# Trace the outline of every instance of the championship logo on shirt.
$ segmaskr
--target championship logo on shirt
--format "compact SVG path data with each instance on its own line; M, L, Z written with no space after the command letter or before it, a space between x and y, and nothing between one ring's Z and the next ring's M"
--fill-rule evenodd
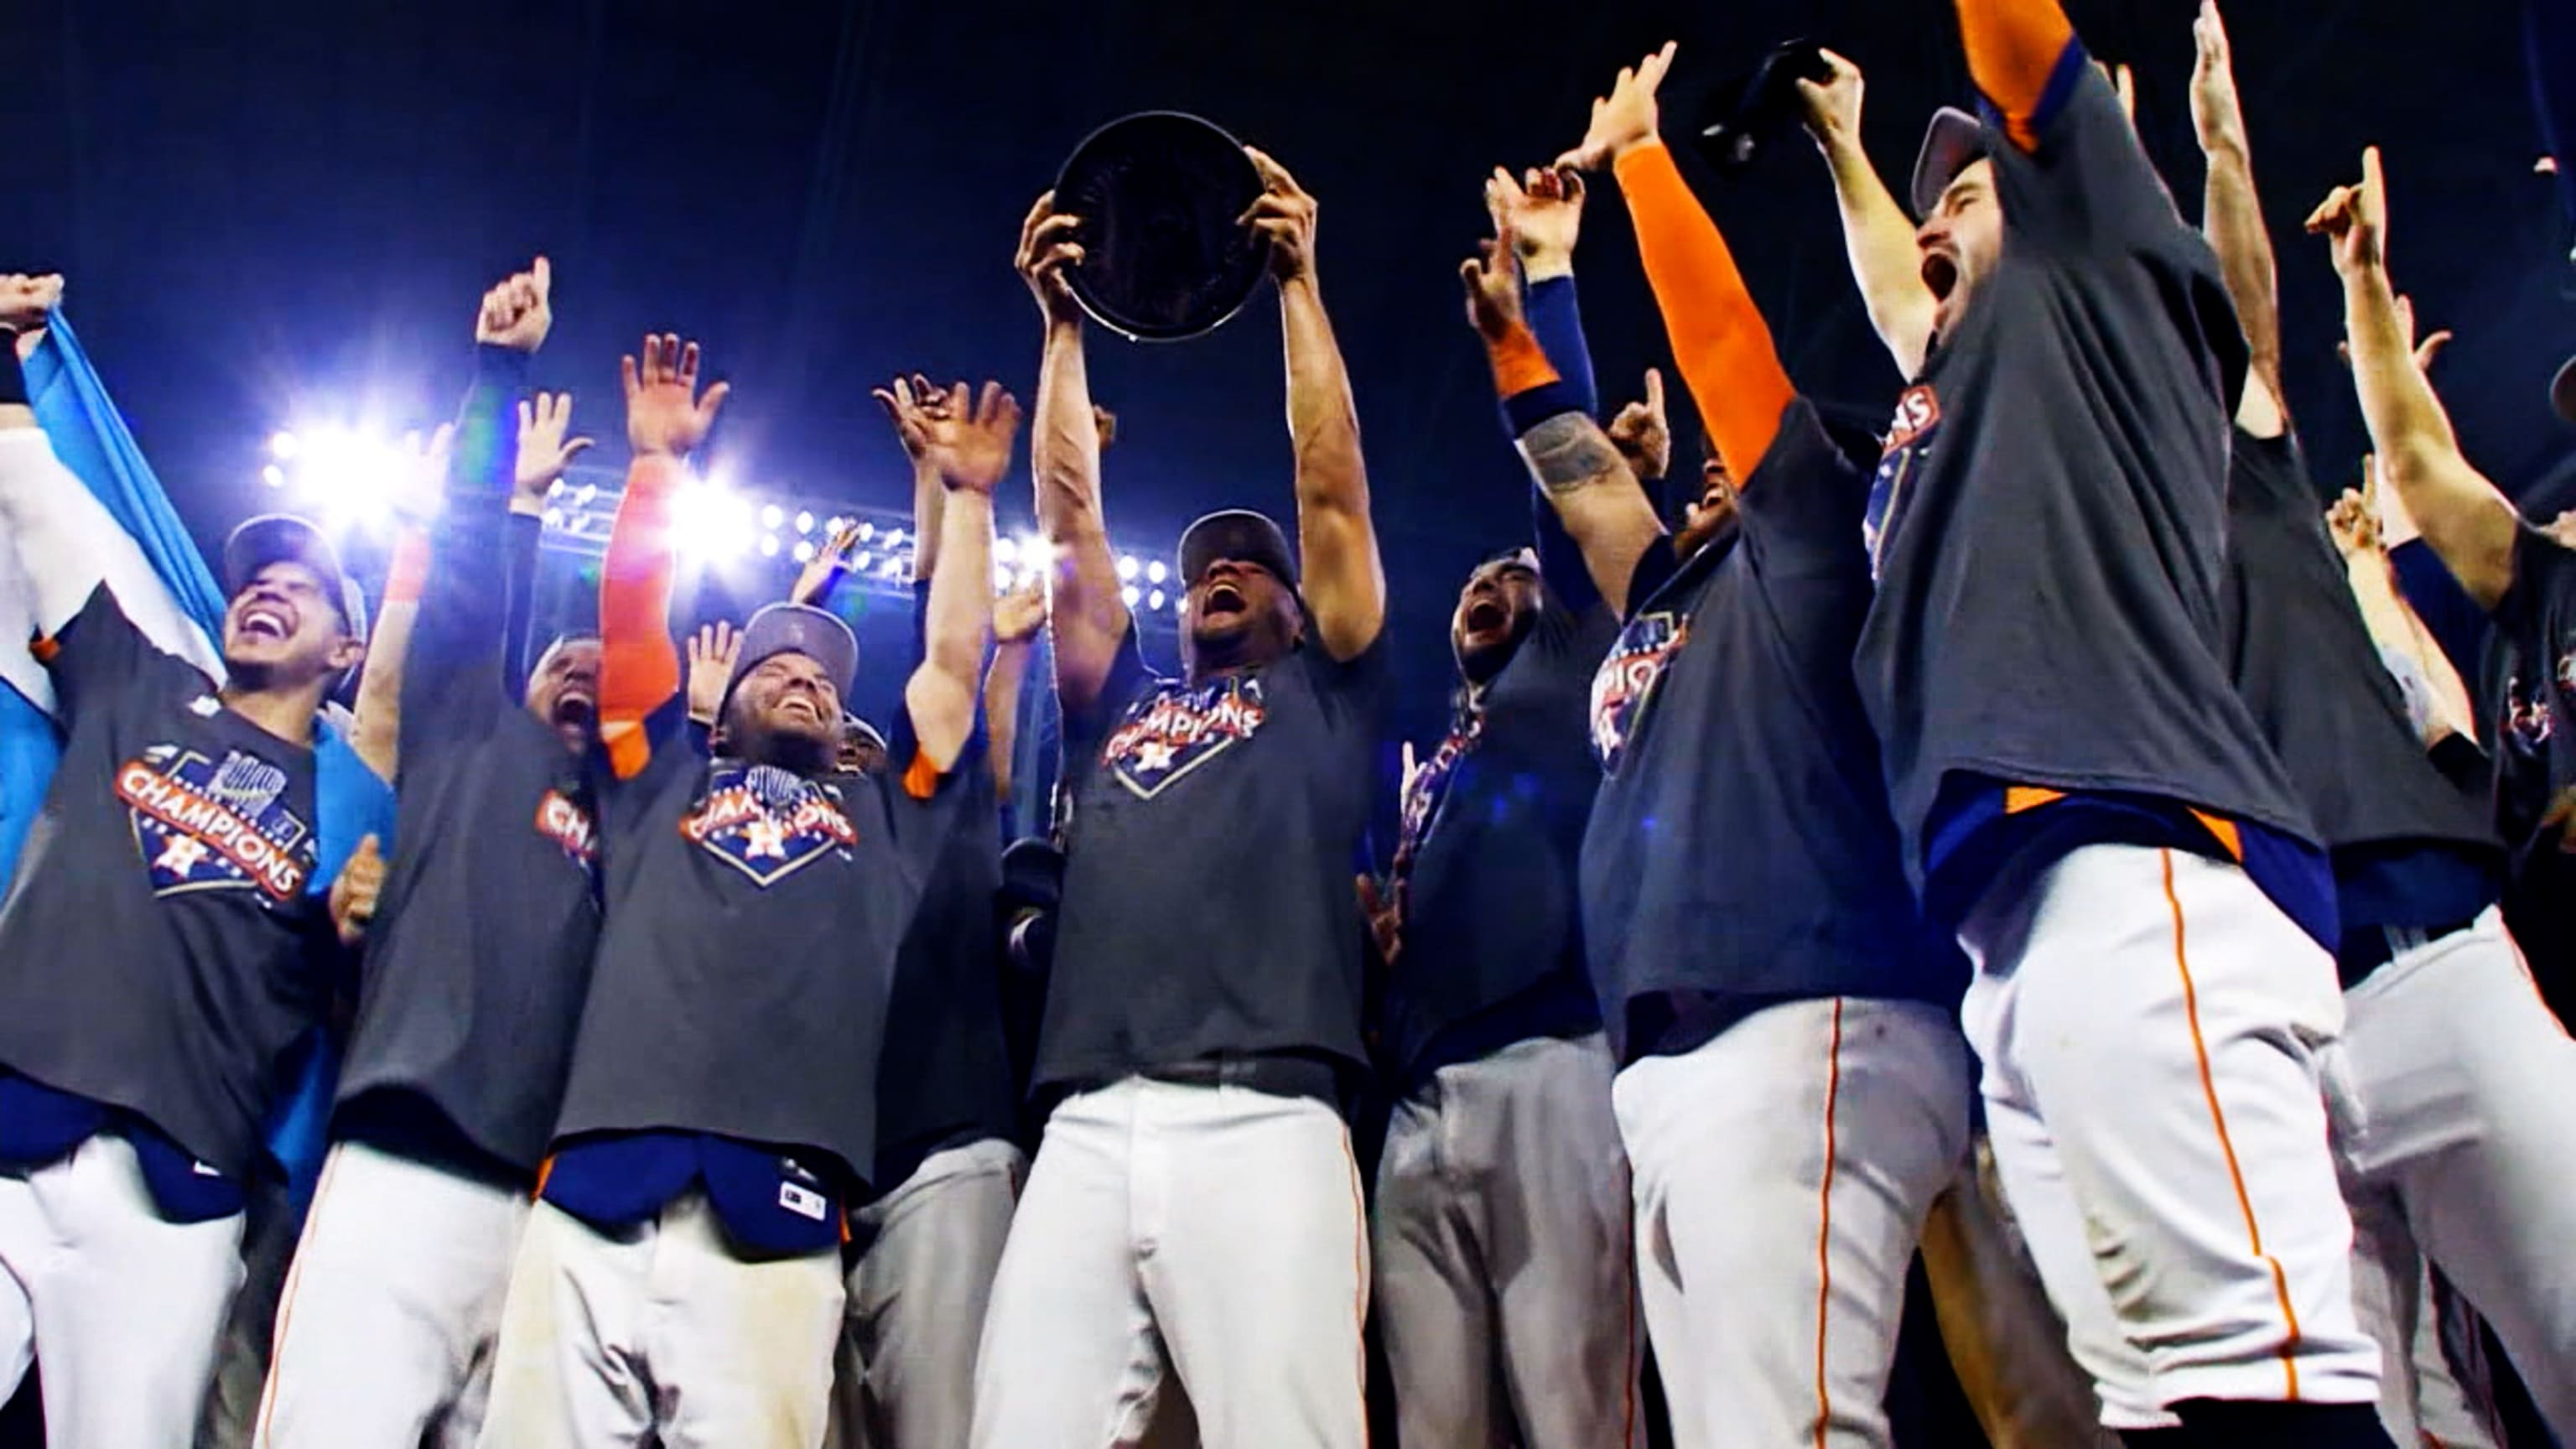
M1484 719L1482 708L1472 705L1462 709L1450 732L1428 762L1421 763L1403 783L1395 864L1399 873L1406 871L1424 839L1458 764L1479 740Z
M1267 717L1260 680L1229 677L1193 688L1173 684L1131 705L1124 723L1110 735L1103 748L1103 760L1118 780L1139 798L1150 799L1178 779L1254 733Z
M533 825L539 835L558 844L568 859L588 869L594 866L598 854L593 816L584 805L550 788L540 800Z
M1874 578L1880 565L1882 545L1893 520L1905 486L1923 450L1929 447L1942 416L1937 396L1928 384L1909 387L1897 401L1879 465L1872 481L1864 522L1865 543L1871 558Z
M840 806L838 790L776 766L725 764L714 770L705 800L680 822L681 833L745 874L764 889L797 870L856 843L856 832Z
M297 900L315 863L311 828L279 801L290 780L282 766L234 749L218 761L176 745L155 745L116 772L115 791L127 805L137 847L150 872L156 896L217 889L258 889L276 903Z
M1670 611L1663 611L1637 616L1627 626L1593 678L1590 715L1593 741L1605 773L1615 772L1622 753L1670 659L1687 639L1688 616Z

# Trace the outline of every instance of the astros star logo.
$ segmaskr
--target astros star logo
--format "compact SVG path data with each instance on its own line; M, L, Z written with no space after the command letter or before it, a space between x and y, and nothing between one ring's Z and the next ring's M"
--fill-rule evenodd
M680 822L681 833L765 888L816 861L846 855L858 834L834 792L793 772L762 766L746 768L727 764L714 771L705 800Z
M744 832L744 855L748 858L769 858L783 860L786 856L785 844L786 828L774 819L754 819L746 825Z
M189 875L209 854L205 846L192 837L174 834L168 838L164 848L153 861L154 869L170 871L181 876Z

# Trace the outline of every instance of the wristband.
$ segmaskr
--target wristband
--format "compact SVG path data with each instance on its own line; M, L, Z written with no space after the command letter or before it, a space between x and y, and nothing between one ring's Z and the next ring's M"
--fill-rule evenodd
M1519 394L1559 380L1559 375L1535 336L1524 322L1514 321L1502 335L1487 341L1488 355L1499 394L1507 400Z
M12 327L0 327L0 406L30 404L29 393L17 347L20 331Z

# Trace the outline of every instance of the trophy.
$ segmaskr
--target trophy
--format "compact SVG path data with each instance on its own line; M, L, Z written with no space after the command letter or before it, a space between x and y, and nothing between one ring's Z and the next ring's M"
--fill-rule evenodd
M1237 221L1264 190L1261 177L1237 139L1209 121L1180 112L1153 110L1113 120L1088 135L1065 161L1055 186L1055 208L1082 217L1080 237L1085 259L1065 273L1070 289L1084 310L1100 324L1134 341L1178 341L1203 335L1233 317L1257 287L1268 265L1268 240Z

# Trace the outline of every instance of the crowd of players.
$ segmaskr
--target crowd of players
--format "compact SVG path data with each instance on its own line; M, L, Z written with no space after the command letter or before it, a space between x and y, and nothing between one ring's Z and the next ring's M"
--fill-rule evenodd
M677 497L725 397L681 338L652 335L622 369L631 471L602 574L598 630L515 660L546 490L582 444L528 369L552 322L544 261L488 293L438 498L418 500L375 622L319 529L264 517L232 536L221 639L210 639L48 444L15 365L41 337L60 279L0 278L0 519L64 755L0 915L0 1385L38 1368L56 1445L1274 1446L1362 1444L1374 1313L1406 1446L1643 1444L1640 1371L1650 1341L1677 1445L1879 1445L1909 1266L1921 1257L1956 1374L1996 1444L2498 1444L2480 1322L2557 1435L2576 1433L2575 1047L2541 994L2576 978L2576 538L2526 521L2459 453L2386 262L2388 198L2376 152L2309 219L2343 284L2351 368L2377 461L2325 509L2283 395L2273 278L2223 26L2203 5L2191 111L2209 167L2201 227L2189 226L2054 0L1959 0L1982 115L1937 115L1901 207L1859 150L1860 74L1799 82L1873 325L1908 381L1883 439L1840 424L1797 392L1742 275L1657 134L1668 46L1620 73L1573 151L1485 189L1495 235L1461 270L1467 311L1533 483L1534 540L1479 565L1457 595L1450 732L1405 774L1391 868L1354 879L1389 708L1385 593L1353 400L1315 275L1315 201L1270 157L1246 224L1267 239L1284 328L1296 522L1212 513L1181 538L1181 674L1148 664L1109 549L1075 268L1086 222L1039 198L1016 258L1045 320L1030 447L1047 587L993 599L992 516L1023 418L1007 392L902 380L880 393L916 473L917 650L889 728L847 716L858 647L826 609L838 548L744 626L670 636ZM1677 490L1660 376L1605 425L1574 295L1586 177L1615 179L1708 453ZM262 1201L263 1131L289 1047L335 1015L347 1026L326 1161L301 1228ZM997 823L1022 672L1048 630L1066 778L1051 831L1004 851ZM336 839L334 730L397 792L398 830ZM1394 1105L1369 1186L1345 1114L1369 1075ZM2465 673L2423 618L2466 609L2490 635ZM1040 972L1033 1042L1013 1003Z

